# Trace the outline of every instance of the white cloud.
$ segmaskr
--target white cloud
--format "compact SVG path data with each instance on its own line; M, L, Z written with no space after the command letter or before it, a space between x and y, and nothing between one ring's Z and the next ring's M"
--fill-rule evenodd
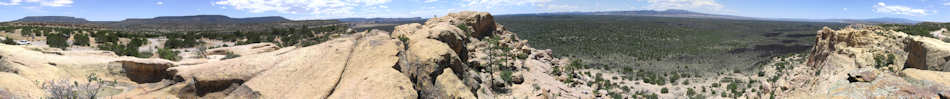
M947 3L943 3L944 6L950 6L950 2L945 2Z
M528 4L535 5L547 3L551 1L552 0L463 0L469 3L465 6L472 7L480 7L491 8L497 6L502 6L517 5L521 5Z
M5 6L15 5L19 5L22 3L37 3L41 5L41 6L54 7L59 7L68 6L72 4L73 2L73 0L11 0L7 2L0 2L0 5Z
M426 3L429 3L439 1L437 0L426 0L422 2Z
M882 2L878 2L877 5L873 6L873 11L880 13L895 14L902 15L915 16L919 16L924 15L924 16L929 14L927 10L921 9L916 9L905 6L895 5L888 5Z
M566 5L552 4L549 4L545 5L540 5L544 10L549 11L575 11L579 9L581 7L570 5Z
M161 1L159 1L155 3L157 4L155 5L163 5L165 3Z
M311 14L319 15L322 14L351 14L353 9L365 7L371 7L382 4L390 2L390 0L223 0L213 3L216 5L230 6L230 8L241 10L245 10L254 13L273 11L281 13L287 13L308 12Z
M850 9L846 8L841 9L844 11L848 11Z
M688 10L705 11L723 11L724 6L714 0L645 0L649 4L643 8L657 10L678 9Z

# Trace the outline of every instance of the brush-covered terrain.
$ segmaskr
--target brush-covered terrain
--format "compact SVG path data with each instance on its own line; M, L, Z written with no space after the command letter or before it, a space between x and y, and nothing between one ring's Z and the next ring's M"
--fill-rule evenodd
M39 98L72 99L114 98L179 99L211 98L240 99L350 99L354 98L451 99L679 99L710 99L733 98L743 99L806 98L950 98L950 43L946 42L947 29L940 23L868 25L854 24L726 19L702 17L615 16L609 15L512 15L494 16L486 12L463 11L429 19L347 19L343 24L336 20L296 21L270 17L233 19L221 16L158 17L154 19L131 19L117 23L135 23L138 28L117 28L105 23L87 22L78 18L52 16L53 22L45 22L43 17L29 17L23 21L0 23L0 99ZM213 17L220 20L200 20L194 25L195 17ZM269 27L257 26L283 24ZM254 28L234 29L249 26Z
M590 64L596 67L620 69L624 68L671 71L710 72L717 72L727 70L740 70L744 71L754 69L772 57L807 52L814 44L815 30L825 27L840 28L847 24L837 23L742 20L707 18L690 18L606 15L508 15L497 17L499 23L504 24L523 39L528 40L530 44L539 48L551 49L555 51L557 56L574 58L580 60L585 64Z

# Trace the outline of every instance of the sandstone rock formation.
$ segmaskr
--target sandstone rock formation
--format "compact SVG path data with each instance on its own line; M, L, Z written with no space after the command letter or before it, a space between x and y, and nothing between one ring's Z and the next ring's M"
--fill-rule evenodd
M0 45L0 79L0 95L13 94L7 97L37 98L50 96L42 84L33 84L34 81L64 80L108 85L109 93L97 97L110 98L287 98L291 99L310 98L460 98L468 99L479 98L592 98L590 94L581 89L562 83L550 74L553 66L564 60L552 57L550 50L539 50L532 48L514 34L495 22L490 14L483 12L460 12L429 20L423 24L416 23L397 26L393 32L373 30L343 35L320 44L304 47L291 47L281 48L269 43L262 43L212 49L205 52L210 55L238 54L242 56L231 59L210 59L174 62L161 59L144 59L129 57L119 57L111 53L102 51L65 51L41 47Z
M817 43L808 57L806 65L793 67L795 71L791 71L784 74L793 75L795 80L786 80L787 85L777 85L772 87L777 88L783 87L791 89L778 96L796 97L813 96L847 98L938 98L943 93L950 91L950 86L946 84L948 80L944 78L947 62L946 57L950 55L950 44L933 38L909 35L899 32L882 29L876 26L857 25L839 30L834 30L827 28L818 31Z
M239 46L229 47L216 48L207 50L206 54L211 55L225 55L228 53L230 53L238 55L248 55L261 53L274 51L280 49L276 44L270 43L257 43L253 44L243 45Z

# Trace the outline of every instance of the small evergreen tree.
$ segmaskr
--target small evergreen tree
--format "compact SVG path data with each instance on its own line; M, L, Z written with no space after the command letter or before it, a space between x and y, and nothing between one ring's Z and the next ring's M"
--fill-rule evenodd
M61 34L55 34L47 35L47 44L51 47L59 48L64 49L65 49L70 46L69 45L67 42L68 35L60 33Z
M10 45L17 45L17 43L11 38L5 38L2 42L2 43Z
M77 34L74 36L74 40L73 45L84 46L88 46L90 45L90 41L89 36L88 34Z

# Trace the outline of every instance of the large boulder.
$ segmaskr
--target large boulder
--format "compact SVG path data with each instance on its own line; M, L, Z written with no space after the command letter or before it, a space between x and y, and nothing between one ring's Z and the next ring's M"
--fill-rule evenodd
M129 58L127 59L118 60L115 62L121 63L127 77L131 80L138 83L149 83L156 82L160 81L164 79L169 79L173 78L175 74L167 70L168 68L175 67L174 63L170 61L162 59L145 59Z
M446 68L448 69L443 70L443 73L437 77L436 81L436 87L440 88L443 92L445 96L441 96L444 98L459 99L476 99L475 95L471 92L471 89L466 86L454 73L452 69Z
M486 12L463 11L456 13L449 13L446 17L433 18L426 22L426 24L434 24L443 22L447 22L453 24L452 26L457 26L461 27L470 28L463 31L471 31L471 36L475 38L480 38L491 35L496 29L496 25L493 19L492 15Z
M945 86L946 79L942 79L940 70L945 70L943 66L950 60L950 47L944 42L932 38L910 35L900 32L885 29L875 26L858 25L838 30L827 28L820 30L816 39L816 43L807 61L807 66L794 66L792 70L781 73L790 76L788 80L782 80L780 87L790 85L797 87L779 94L789 94L793 97L799 95L837 97L883 97L900 96L897 98L936 98L940 92L947 92L949 88Z
M399 66L400 71L410 77L415 84L417 90L427 95L433 95L438 96L438 93L433 84L435 80L435 75L439 75L443 73L441 70L448 68L452 68L458 70L466 70L466 68L460 59L456 55L453 50L449 48L447 44L431 39L412 39L407 42L409 42L409 46L408 50L404 51L405 55Z
M294 50L283 54L281 59L290 59L278 63L272 69L266 70L244 83L251 91L260 93L260 97L267 98L372 98L390 97L416 98L417 95L408 77L393 69L398 59L397 52L404 47L399 41L391 38L384 32L375 31L357 33L348 37L344 37L328 41L324 43Z
M905 67L912 68L916 68L926 70L930 70L950 72L950 45L942 41L931 38L921 37L912 37L909 39L905 39L904 42L906 45L903 50L909 53L907 57L907 62L905 63Z
M42 89L41 89L39 85L35 85L33 81L18 75L12 73L4 72L0 72L0 86L0 98L8 99L25 98L36 98L45 97L47 93ZM4 93L10 93L8 94L2 94Z
M280 47L275 44L271 43L255 43L253 44L241 45L229 47L216 48L207 50L206 53L209 55L225 55L228 53L244 56L248 55L261 53L274 51L280 49Z
M380 98L384 97L401 98L417 98L418 96L415 91L409 78L393 68L396 64L398 60L398 55L399 50L404 48L403 44L399 41L391 38L387 35L388 33L375 30L364 34L356 34L364 36L356 42L351 54L348 58L347 63L341 76L342 76L330 98L341 98L345 99L352 98Z
M914 79L933 82L940 84L944 86L950 87L950 72L929 71L911 68L907 69L904 69L901 73L905 76Z

